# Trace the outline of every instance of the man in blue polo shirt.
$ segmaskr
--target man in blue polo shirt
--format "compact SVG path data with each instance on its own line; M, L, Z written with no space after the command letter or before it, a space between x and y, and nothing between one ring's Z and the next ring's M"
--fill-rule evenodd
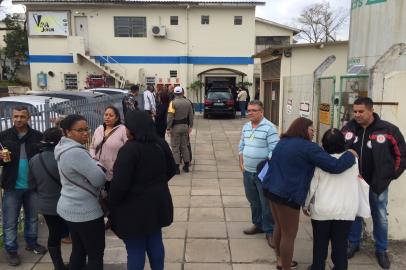
M243 174L244 187L246 196L250 204L253 226L243 231L246 235L261 233L265 233L268 245L273 248L272 237L274 222L267 198L264 197L261 182L257 176L256 168L261 161L271 158L272 152L279 140L279 136L275 127L271 122L264 117L264 113L263 102L254 100L248 103L248 117L250 121L243 126L239 147L239 155L240 167Z

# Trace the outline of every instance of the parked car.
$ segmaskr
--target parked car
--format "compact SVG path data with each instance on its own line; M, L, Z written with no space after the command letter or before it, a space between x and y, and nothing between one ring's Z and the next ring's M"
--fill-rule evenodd
M66 105L69 100L60 98L26 95L22 95L20 96L14 96L4 97L0 98L0 127L1 131L6 129L12 127L12 111L14 107L21 106L26 106L30 112L31 116L30 124L32 128L36 129L40 131L45 131L47 127L51 125L50 123L45 123L48 121L52 122L58 117L62 114L64 114L63 109ZM49 108L47 109L45 108L46 100L50 101L49 102Z
M235 102L233 98L232 94L230 90L226 88L212 88L208 90L208 91L206 96L204 100L204 106L203 117L206 118L213 115L227 115L235 119L236 112L235 107Z
M95 99L96 98L100 98L106 96L106 95L102 93L81 92L75 91L63 90L61 91L33 91L27 92L31 95L54 97L62 98L72 100L86 100L91 101Z
M81 91L84 92L100 93L104 94L109 95L115 95L119 94L124 95L128 94L129 90L116 88L91 88L93 89L88 89Z

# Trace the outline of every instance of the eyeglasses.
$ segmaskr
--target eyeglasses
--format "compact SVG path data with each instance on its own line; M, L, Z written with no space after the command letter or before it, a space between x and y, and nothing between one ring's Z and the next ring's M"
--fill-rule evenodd
M84 128L82 129L71 129L74 131L81 133L87 133L91 130L88 128Z
M246 111L249 112L257 112L261 110L256 109L250 109Z

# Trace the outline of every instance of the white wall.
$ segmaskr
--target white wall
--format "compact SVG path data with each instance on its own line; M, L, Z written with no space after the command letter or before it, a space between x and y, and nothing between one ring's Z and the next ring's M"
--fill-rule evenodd
M69 5L71 6L45 7L36 7L37 10L69 10L71 14L71 33L75 35L75 15L87 16L88 20L90 55L130 56L213 57L242 57L249 58L254 54L255 46L255 7L203 7L186 9L182 7L139 7L121 6L117 5L106 7L97 6L90 8ZM147 77L156 77L156 83L160 78L166 84L171 70L177 70L181 85L186 86L197 79L197 74L211 68L222 67L235 69L246 73L249 81L253 81L253 64L247 64L184 64L152 64L148 63L138 64L131 63L119 65L125 69L127 74L126 78L132 83L139 83L139 70L143 68ZM142 16L147 18L147 38L132 38L114 37L114 16ZM70 55L68 39L59 37L29 37L29 49L31 55ZM55 74L63 74L63 72L76 72L80 74L86 74L90 72L101 73L98 69L81 61L81 64L49 64L31 63L33 89L36 90L36 74L44 69L53 70ZM167 32L166 38L157 38L152 36L151 30L153 25L165 25ZM49 87L61 87L61 80L56 78L49 79ZM210 25L201 25L201 15L210 15ZM234 16L243 16L243 25L234 25ZM170 16L178 16L179 25L170 25ZM79 88L83 88L85 76L79 75ZM171 79L173 84L175 79Z
M391 73L385 76L385 82L382 102L398 102L398 106L374 106L377 113L381 115L382 119L390 122L398 126L403 135L406 136L406 123L404 119L406 112L406 96L404 92L404 85L406 85L406 71L400 71ZM405 201L406 179L406 172L398 179L391 182L389 189L388 217L389 223L389 238L396 240L406 240L406 220Z
M324 45L323 48L311 46L293 47L291 57L283 56L281 64L281 74L280 87L281 91L280 100L280 106L279 123L283 123L282 119L283 111L287 108L283 101L284 100L283 93L284 86L283 81L285 77L296 76L313 75L314 70L328 57L331 55L336 55L336 61L323 73L322 77L336 76L336 91L339 91L340 77L344 74L346 74L347 65L348 43L341 43L337 44ZM278 127L282 130L282 124ZM310 85L307 87L311 87L314 85Z
M256 20L255 25L255 36L288 36L291 38L291 42L292 42L293 36L293 31L285 28L280 27Z

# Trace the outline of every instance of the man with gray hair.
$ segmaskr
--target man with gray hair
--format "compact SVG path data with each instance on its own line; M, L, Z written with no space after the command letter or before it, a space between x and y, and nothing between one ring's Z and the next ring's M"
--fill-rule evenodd
M257 174L257 167L260 162L264 160L271 159L273 150L278 142L279 138L275 125L264 117L264 111L262 101L254 100L248 103L248 117L250 121L243 126L239 147L239 154L240 168L243 173L243 180L246 197L250 204L253 226L243 231L245 234L249 235L261 233L265 233L268 245L273 248L273 243L272 238L274 223L268 200L263 194L262 188L262 184Z

